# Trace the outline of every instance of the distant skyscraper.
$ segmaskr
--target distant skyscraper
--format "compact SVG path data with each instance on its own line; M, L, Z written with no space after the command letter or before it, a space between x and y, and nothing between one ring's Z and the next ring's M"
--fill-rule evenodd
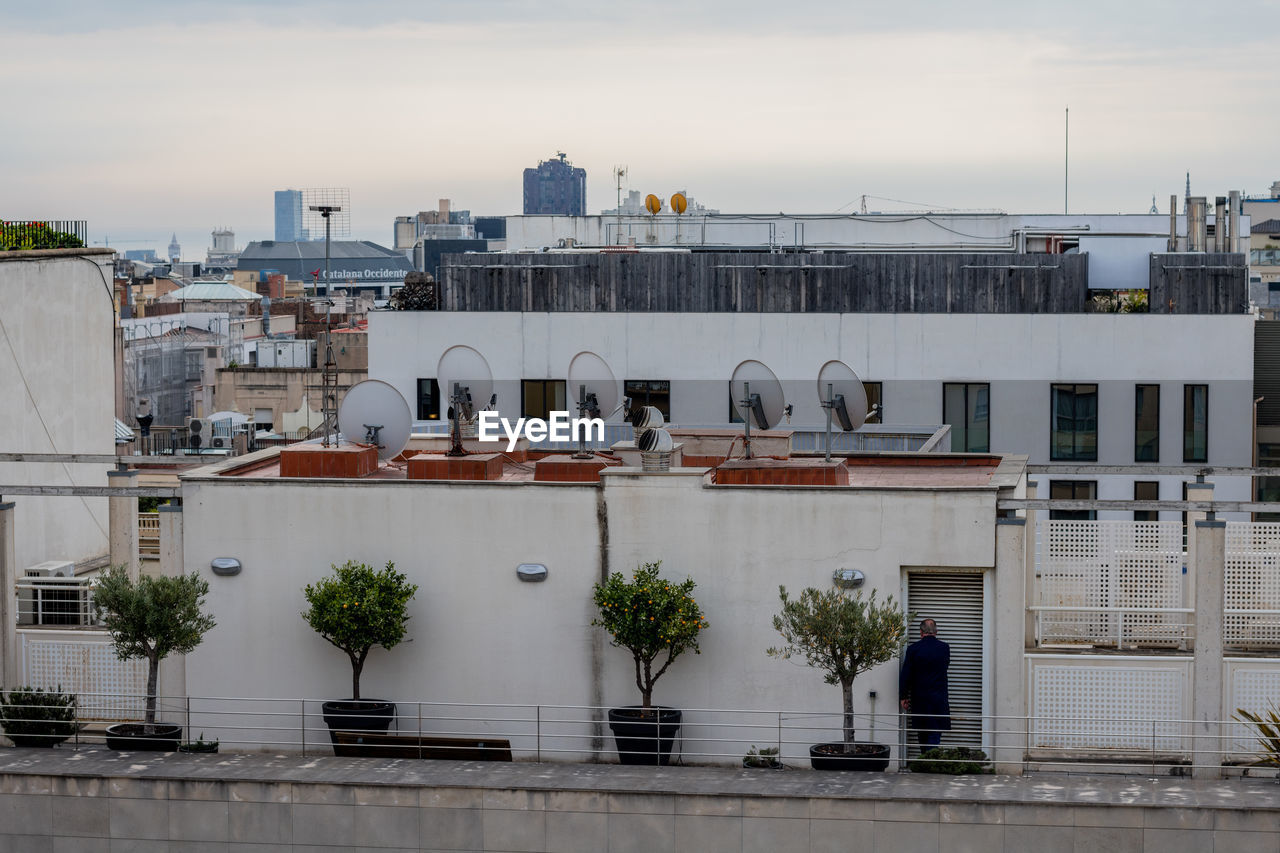
M536 168L525 169L523 175L523 214L585 215L585 187L586 171L581 168L574 168L563 152L557 152L558 158L540 162Z
M301 190L284 190L275 192L275 240L288 242L302 240L302 211L303 207L302 194Z

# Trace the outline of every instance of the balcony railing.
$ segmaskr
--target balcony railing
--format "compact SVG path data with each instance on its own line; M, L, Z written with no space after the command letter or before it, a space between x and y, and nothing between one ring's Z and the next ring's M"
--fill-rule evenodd
M0 251L68 248L81 248L87 246L87 222L83 220L35 220L30 221L0 221Z

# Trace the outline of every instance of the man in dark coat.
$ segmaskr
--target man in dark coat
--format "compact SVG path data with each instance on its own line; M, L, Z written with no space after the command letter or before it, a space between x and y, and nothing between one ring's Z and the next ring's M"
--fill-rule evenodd
M949 646L938 639L936 622L927 618L920 622L921 639L907 647L900 673L899 699L902 710L911 712L909 726L916 730L919 744L926 749L939 745L942 731L951 729L947 676L950 658Z

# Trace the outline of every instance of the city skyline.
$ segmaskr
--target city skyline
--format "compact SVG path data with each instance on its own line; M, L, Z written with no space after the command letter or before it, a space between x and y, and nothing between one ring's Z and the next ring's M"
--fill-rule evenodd
M1230 15L1191 3L1080 4L1040 10L1006 2L919 5L910 16L869 4L808 3L785 10L761 3L652 4L642 11L571 2L535 5L502 0L433 8L376 0L354 9L335 3L127 3L104 7L66 0L14 10L0 39L0 67L9 79L40 79L0 142L7 218L86 218L93 239L125 248L163 247L176 230L186 259L202 258L215 224L234 228L239 245L273 236L272 193L289 187L342 186L352 189L352 237L390 244L393 217L433 208L439 197L478 214L519 214L522 171L562 151L587 173L587 212L614 207L613 165L630 166L626 187L665 197L679 189L726 213L854 212L862 194L909 203L870 202L871 210L921 206L1051 213L1063 210L1064 108L1070 106L1070 211L1146 213L1153 195L1162 213L1191 172L1193 194L1263 193L1278 176L1266 157L1280 121L1269 109L1267 35L1280 15L1276 0L1251 0Z

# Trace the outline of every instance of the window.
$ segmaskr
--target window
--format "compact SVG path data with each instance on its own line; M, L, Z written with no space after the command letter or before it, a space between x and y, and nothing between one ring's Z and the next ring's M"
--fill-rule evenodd
M648 406L656 407L662 414L665 420L670 421L670 381L642 380L625 380L624 385L624 396L630 398L633 407Z
M439 420L440 396L438 380L434 378L418 378L417 383L417 420Z
M1207 462L1207 412L1208 386L1201 384L1184 385L1183 462Z
M522 380L522 416L526 418L537 418L548 420L552 411L566 411L566 382L562 380Z
M951 448L953 452L989 452L989 383L943 383L943 421L951 426L952 437Z
M1134 481L1134 501L1159 500L1159 483L1155 481ZM1158 511L1152 510L1133 510L1133 521L1158 521Z
M1053 384L1051 388L1051 460L1074 460L1097 461L1098 398L1096 384Z
M1155 462L1159 460L1159 407L1160 385L1139 384L1135 386L1135 434L1134 457L1135 462Z
M1097 481L1050 481L1050 500L1096 500L1097 494ZM1096 510L1050 510L1050 520L1096 520Z
M863 385L866 393L868 405L868 412L874 411L874 414L870 415L866 418L865 423L872 424L878 424L883 423L882 400L882 382L864 382Z

